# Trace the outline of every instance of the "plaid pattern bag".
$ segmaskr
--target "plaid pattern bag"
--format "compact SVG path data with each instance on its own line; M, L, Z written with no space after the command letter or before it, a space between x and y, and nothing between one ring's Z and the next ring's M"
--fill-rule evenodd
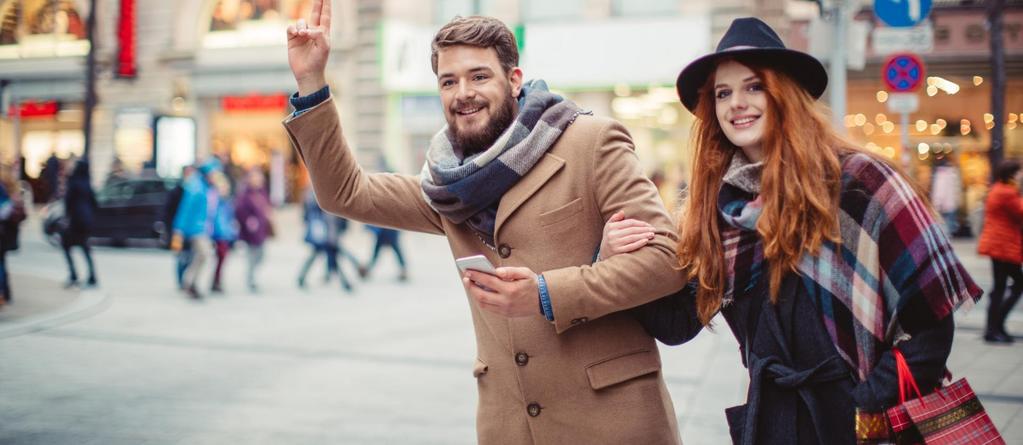
M1006 444L965 378L961 379L926 396L922 396L903 356L898 349L893 349L897 365L899 384L900 404L888 409L887 414L893 432L896 444L957 445ZM916 398L907 401L907 392L916 392Z

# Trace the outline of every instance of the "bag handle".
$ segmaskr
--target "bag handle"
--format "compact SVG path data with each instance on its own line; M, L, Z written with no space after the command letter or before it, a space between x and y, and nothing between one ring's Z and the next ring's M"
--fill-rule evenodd
M910 390L915 391L917 398L921 398L922 394L919 389L904 357L901 351L897 348L893 347L892 352L895 358L899 385L899 399L900 405L907 401L906 393Z

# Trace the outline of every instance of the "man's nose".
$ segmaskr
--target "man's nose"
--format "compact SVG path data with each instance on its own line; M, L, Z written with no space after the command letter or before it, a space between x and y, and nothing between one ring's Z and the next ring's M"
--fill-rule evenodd
M462 80L458 82L457 89L457 99L472 99L475 95L475 91L467 81Z

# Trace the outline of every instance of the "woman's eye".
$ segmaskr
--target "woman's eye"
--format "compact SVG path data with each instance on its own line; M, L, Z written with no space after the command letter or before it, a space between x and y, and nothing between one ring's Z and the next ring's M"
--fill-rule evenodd
M750 91L762 91L765 89L764 88L763 84L758 82L750 85L749 88Z
M730 90L719 90L715 95L716 98L720 100L726 98L730 94Z

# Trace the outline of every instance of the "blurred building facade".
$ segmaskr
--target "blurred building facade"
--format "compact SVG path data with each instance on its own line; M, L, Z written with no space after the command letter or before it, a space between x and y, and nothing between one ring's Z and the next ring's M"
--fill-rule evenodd
M848 137L859 144L898 161L909 160L908 165L918 183L928 189L932 186L935 166L951 166L957 168L962 183L961 214L977 213L986 194L990 175L989 153L993 123L991 104L991 58L986 6L988 2L981 0L935 0L928 21L933 31L933 50L919 54L926 66L926 81L917 93L920 104L918 110L910 114L908 151L903 153L900 114L889 111L887 102L890 96L885 90L880 71L889 56L875 51L872 38L860 42L865 50L861 55L862 67L853 67L848 71L847 110L844 120ZM1023 158L1023 21L1023 0L1008 0L1002 16L1006 67L1005 158ZM814 38L813 21L817 20L815 10L808 15L790 16L788 42L791 46L820 54L811 42ZM885 26L874 15L871 2L862 2L855 12L855 20L869 31Z
M217 153L241 167L258 166L286 179L292 191L300 188L304 174L280 122L288 113L287 96L296 89L287 64L285 28L297 18L307 17L313 0L97 0L98 105L94 114L91 158L94 176L101 179L116 162L130 173L150 169L163 176L176 177L183 165ZM86 0L1 0L0 5L0 96L4 111L0 120L0 158L7 163L24 156L28 176L38 176L41 162L53 153L62 158L83 154L82 107L85 95L85 59L89 48L84 25L91 3ZM358 37L369 39L362 47L372 46L375 32L361 33L361 17L379 15L370 2L335 1L334 52L330 72L336 95L350 84L343 78L351 71L345 61L359 53Z
M820 15L815 2L790 0L498 0L335 0L333 43L329 80L344 121L346 136L365 167L415 173L420 169L429 138L445 124L430 63L429 42L438 28L456 15L492 15L508 23L519 39L521 62L527 79L543 79L553 88L591 111L621 120L631 131L646 171L661 173L669 187L685 181L692 117L678 102L674 88L675 76L690 60L711 50L734 17L755 15L772 24L791 47L813 50L813 22ZM257 165L287 177L292 192L302 188L305 175L279 122L288 114L287 97L296 89L286 61L285 26L307 15L313 0L97 0L98 18L99 103L94 116L92 159L94 176L100 179L116 160L131 172L148 166L165 176L174 176L183 164L217 153L242 166ZM53 152L60 158L81 153L84 141L81 129L85 55L89 49L85 28L90 0L0 0L0 160L25 157L27 175L38 175L40 163ZM926 184L930 165L939 158L961 167L968 195L982 195L986 181L990 94L988 45L983 7L971 0L937 0L930 20L935 31L934 51L924 55L931 77L919 111L911 115L911 145L920 180ZM852 139L888 156L899 157L899 119L887 111L879 73L884 56L874 54L867 41L862 69L849 70L847 132ZM1006 156L1023 156L1023 37L1023 14L1018 0L1011 0L1004 16L1008 75ZM870 10L871 1L860 1L857 17L869 29L878 25Z

